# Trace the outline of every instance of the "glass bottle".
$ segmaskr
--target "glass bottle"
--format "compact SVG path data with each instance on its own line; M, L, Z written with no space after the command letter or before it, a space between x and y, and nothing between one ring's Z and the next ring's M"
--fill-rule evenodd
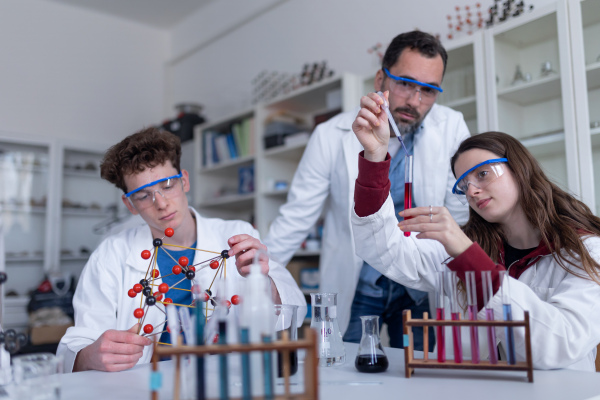
M337 366L345 363L345 349L343 343L342 337L337 320L337 293L311 293L311 303L312 309L311 328L316 330L319 336L319 366Z
M360 372L371 373L382 372L386 371L389 365L388 359L383 350L381 343L379 332L379 316L361 316L362 328L362 335L359 346L357 355L355 361L355 367Z

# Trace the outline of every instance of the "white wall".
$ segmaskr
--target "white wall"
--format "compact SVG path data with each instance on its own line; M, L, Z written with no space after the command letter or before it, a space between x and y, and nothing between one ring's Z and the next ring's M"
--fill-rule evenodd
M189 17L172 30L172 53L168 69L170 82L167 103L172 104L182 101L195 101L205 105L205 115L212 120L250 106L251 80L262 70L299 73L304 63L326 60L336 72L350 72L362 75L373 74L379 66L377 57L367 53L367 49L380 41L384 47L398 33L416 28L445 36L447 29L446 14L456 15L455 6L475 5L478 0L457 0L451 1L431 0L405 1L391 0L350 1L344 0L258 0L251 2L244 0L230 0L211 3ZM531 0L525 2L539 7L552 3L557 0ZM480 1L485 12L494 1Z
M0 134L27 134L92 141L111 144L146 125L159 122L165 117L165 86L164 63L169 53L169 33L127 21L44 0L0 0L0 111Z

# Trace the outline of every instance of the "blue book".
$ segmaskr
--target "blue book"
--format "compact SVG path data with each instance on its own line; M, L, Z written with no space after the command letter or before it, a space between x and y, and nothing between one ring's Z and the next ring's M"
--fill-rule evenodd
M228 145L231 159L234 159L238 157L238 152L236 148L235 141L232 133L230 133L226 135Z

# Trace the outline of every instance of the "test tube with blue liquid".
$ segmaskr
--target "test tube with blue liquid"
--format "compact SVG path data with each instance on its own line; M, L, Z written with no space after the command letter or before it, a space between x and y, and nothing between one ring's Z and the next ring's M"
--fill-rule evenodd
M512 321L512 315L510 291L509 283L510 279L507 271L500 271L500 280L501 284L500 288L503 307L503 316L505 321ZM505 329L506 342L507 346L506 353L507 351L508 364L512 365L516 364L515 352L514 335L513 327L506 326Z
M444 280L445 275L444 271L440 271L437 275L437 279L436 302L436 320L441 321L445 319L445 313ZM446 361L445 340L445 326L436 326L437 342L438 345L437 350L437 360L441 363Z
M493 296L493 292L491 275L491 271L482 271L481 273L483 296L486 318L487 321L494 321L494 311L491 305L491 300ZM497 364L498 360L496 342L495 327L489 326L487 329L487 337L489 349L489 358L490 364Z
M475 273L474 271L466 271L467 304L468 318L472 321L476 321L478 312L476 288ZM480 359L478 332L478 326L470 326L471 359L473 364L479 364Z
M455 271L450 271L448 274L449 280L450 300L451 318L454 322L460 320L460 314L458 300L458 278ZM455 363L462 363L463 357L462 348L461 333L460 326L452 326L454 358Z

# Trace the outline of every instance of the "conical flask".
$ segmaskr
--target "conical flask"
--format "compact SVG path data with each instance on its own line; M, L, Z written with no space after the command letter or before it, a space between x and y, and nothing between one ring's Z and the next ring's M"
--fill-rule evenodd
M359 346L357 355L355 361L355 367L360 372L373 373L386 371L389 365L388 359L383 350L381 343L379 332L379 316L361 316L362 328L362 335Z
M319 343L319 366L337 366L345 363L345 349L343 343L342 337L337 320L337 293L311 293L312 316L311 323L311 328L317 331Z

